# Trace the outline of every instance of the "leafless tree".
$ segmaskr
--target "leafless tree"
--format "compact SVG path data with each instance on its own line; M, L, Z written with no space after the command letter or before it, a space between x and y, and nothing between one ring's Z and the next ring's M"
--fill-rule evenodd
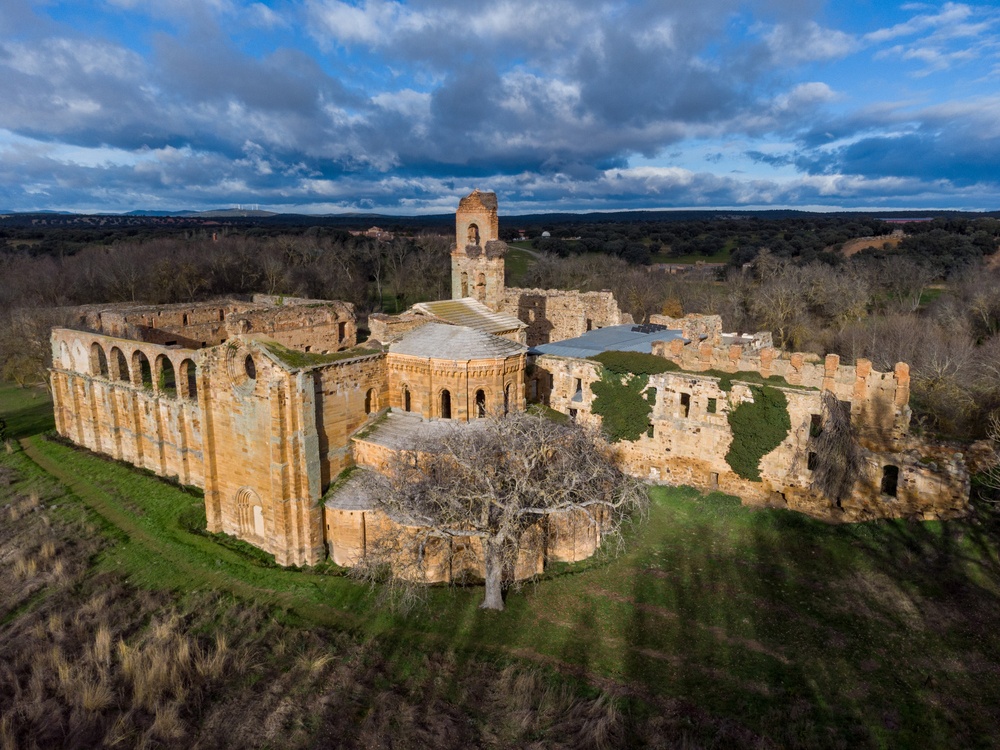
M369 472L367 492L383 513L421 531L414 534L382 535L389 542L369 551L354 571L360 577L377 578L392 568L397 580L421 578L419 567L428 564L431 548L437 555L470 554L469 538L480 541L485 582L484 609L503 610L503 590L514 581L514 571L520 553L538 551L533 545L544 544L544 522L553 514L562 512L581 517L597 529L603 547L620 545L622 523L647 506L646 488L618 468L612 448L597 433L573 424L561 424L525 412L502 416L490 416L465 424L457 424L443 436L414 447L412 451L398 453L383 473ZM401 572L400 565L415 565L418 571Z
M850 408L841 403L831 392L827 391L821 395L822 411L822 420L815 434L810 435L810 444L815 454L815 465L813 469L813 487L838 505L850 496L856 482L866 472L866 465L858 441L856 432L851 422Z

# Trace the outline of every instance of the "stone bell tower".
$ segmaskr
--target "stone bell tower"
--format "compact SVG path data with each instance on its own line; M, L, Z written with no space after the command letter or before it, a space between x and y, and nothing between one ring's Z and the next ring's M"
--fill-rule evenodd
M498 309L502 301L504 289L504 258L507 248L506 244L498 239L497 196L491 192L481 192L477 189L461 200L456 215L456 242L452 252L452 299L472 297L494 310Z

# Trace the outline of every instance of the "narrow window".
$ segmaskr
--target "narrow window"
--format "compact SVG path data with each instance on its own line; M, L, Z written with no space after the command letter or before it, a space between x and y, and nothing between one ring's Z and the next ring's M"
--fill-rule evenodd
M571 400L578 401L582 401L583 396L582 391L582 379L578 378L574 378L574 394Z
M484 418L486 415L486 398L484 390L477 390L475 399L476 413L478 418Z
M225 311L221 308L219 311L219 320L220 322L224 322L225 316Z
M822 417L818 414L812 414L810 417L810 437L818 437L822 432Z
M593 330L593 321L590 319L586 319L586 331L589 331L588 332Z
M462 272L461 277L461 297L468 297L468 276L467 272Z
M404 411L409 412L411 411L411 395L410 391L408 387L404 386L403 391L403 403Z
M810 471L814 471L817 466L817 461L818 461L816 452L809 452L807 460L807 469Z
M576 409L570 409L569 412L570 419L573 423L577 421L577 413L578 413Z
M687 418L689 414L690 408L690 401L691 399L690 394L684 393L680 393L681 417L683 418Z
M248 379L252 380L256 380L256 368L255 363L251 355L246 355L244 362L244 367L245 373Z
M651 422L648 426L646 434L648 438L655 438L655 426Z
M510 403L510 391L511 387L509 383L505 388L504 393L504 408L503 410L505 415L509 413Z
M342 342L346 339L346 322L338 322L338 333L339 341Z
M712 488L717 488L719 483L719 474L716 472L711 472L710 474L709 483Z
M708 398L707 412L712 414L717 413L717 398Z
M184 313L182 317L182 325L186 327L189 323L189 318L187 313Z
M881 490L882 494L894 497L897 496L899 472L899 468L894 465L885 465L883 471L881 485Z
M441 393L441 417L445 419L451 419L451 398L449 390L443 390Z
M369 389L366 394L365 401L365 413L370 414L377 409L377 395L375 389Z

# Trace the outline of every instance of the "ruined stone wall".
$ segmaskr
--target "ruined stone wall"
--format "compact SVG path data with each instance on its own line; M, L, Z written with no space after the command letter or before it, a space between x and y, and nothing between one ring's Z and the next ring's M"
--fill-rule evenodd
M285 304L242 311L228 315L226 319L227 337L248 333L260 334L289 348L306 352L334 352L353 347L356 343L356 323L352 305L344 302L304 302L296 304Z
M148 469L163 477L176 477L181 483L202 487L204 480L202 407L199 397L204 381L198 367L198 353L191 350L164 347L98 334L67 329L54 329L52 333L53 366L50 372L57 432L63 436L89 449Z
M720 345L722 338L722 318L718 315L710 315L690 314L680 318L676 318L666 315L650 315L650 324L663 325L672 330L679 330L684 338L697 342L703 341L714 346Z
M206 510L209 531L229 533L273 554L281 565L316 564L324 555L320 507L321 479L315 381L309 372L287 370L260 345L237 337L226 344L200 353L207 378L203 406L205 417Z
M385 353L347 360L343 360L311 370L316 397L316 425L320 463L320 483L324 491L342 470L353 464L350 437L389 405L389 383Z
M705 490L717 490L740 496L745 503L776 504L820 517L849 521L881 517L949 518L968 512L969 478L960 454L948 452L936 461L928 461L929 448L916 449L906 435L894 437L889 448L885 440L876 444L862 440L860 450L867 468L850 495L838 505L815 489L809 455L815 452L810 428L822 416L821 391L802 388L780 388L787 398L791 429L782 443L760 461L761 482L751 482L737 475L725 460L733 437L727 414L742 402L754 400L752 386L735 381L729 391L723 391L716 376L669 372L651 376L649 382L656 394L651 416L652 432L632 442L620 442L621 459L631 474L650 481L689 485ZM545 355L537 359L534 366L552 382L549 406L574 417L578 422L599 425L602 419L593 413L592 383L601 376L596 362ZM881 492L885 471L899 471L894 494ZM862 384L858 392L870 386L871 371L847 367ZM832 383L843 376L829 359L824 371ZM877 373L876 385L885 382Z
M392 343L399 339L402 335L423 325L432 320L437 320L424 315L419 315L411 313L404 313L396 316L376 313L369 315L368 322L371 340L375 340L381 343Z
M498 311L512 315L527 324L527 346L533 346L577 337L591 330L607 326L633 322L630 316L620 311L612 293L608 291L594 292L509 288L505 291Z
M525 406L524 389L524 373L526 357L523 353L504 358L463 360L441 359L390 353L388 359L389 389L389 405L395 409L417 413L426 419L442 418L442 394L447 391L449 396L451 419L466 421L477 418L477 391L483 391L486 413L523 410ZM407 392L410 396L407 409Z
M716 370L727 372L749 371L757 373L763 377L778 376L784 378L790 385L829 391L842 401L850 402L852 422L860 432L867 446L875 450L899 448L908 432L911 413L909 406L910 377L908 365L899 362L891 373L875 371L868 359L859 359L855 365L840 365L839 356L830 354L821 360L815 355L783 352L772 348L757 350L735 344L728 347L714 347L707 343L675 341L652 343L653 354L667 358L685 370L693 372Z

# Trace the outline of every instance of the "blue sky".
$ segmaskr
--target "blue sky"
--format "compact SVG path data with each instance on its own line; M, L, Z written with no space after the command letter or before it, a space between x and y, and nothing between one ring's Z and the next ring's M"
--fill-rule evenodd
M661 208L916 208L1000 209L1000 9L992 3L890 3L878 1L722 0L628 2L577 0L278 1L218 0L1 0L0 5L0 210L126 211L133 209L202 209L252 203L271 210L313 213L368 211L403 214L449 212L474 187L499 193L503 213Z

